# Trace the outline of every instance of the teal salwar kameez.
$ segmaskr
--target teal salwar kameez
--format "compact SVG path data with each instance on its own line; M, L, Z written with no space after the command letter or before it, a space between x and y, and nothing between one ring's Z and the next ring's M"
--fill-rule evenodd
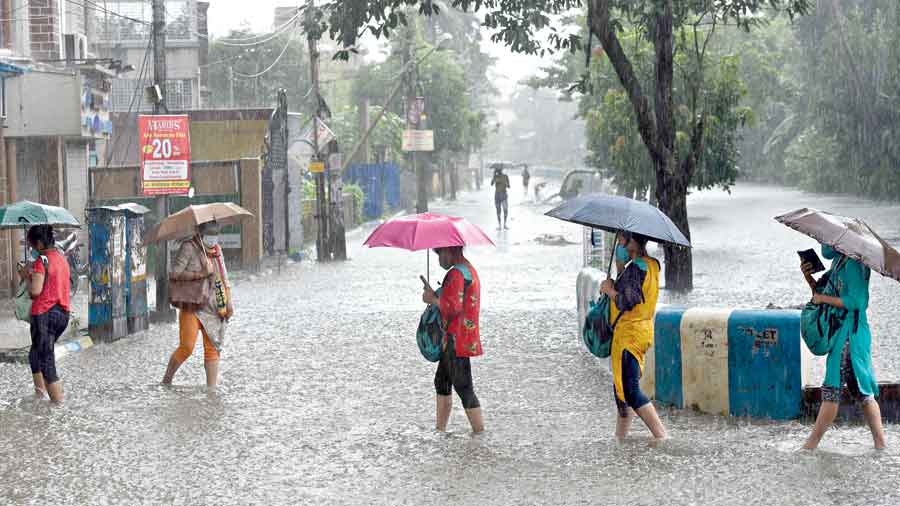
M840 389L852 380L848 374L855 376L858 393L863 399L875 397L879 394L871 359L871 335L866 314L869 298L869 287L870 269L855 260L847 258L845 263L840 255L832 260L833 284L840 299L848 312L835 338L834 346L827 356L825 379L823 385L827 389ZM846 363L842 374L842 358L849 339L849 361L853 370L847 371Z

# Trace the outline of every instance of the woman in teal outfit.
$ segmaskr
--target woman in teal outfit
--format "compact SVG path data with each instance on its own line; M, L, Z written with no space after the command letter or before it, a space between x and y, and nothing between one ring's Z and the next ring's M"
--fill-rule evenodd
M871 336L866 314L868 305L870 269L857 261L843 255L827 245L822 245L822 256L833 261L829 273L836 296L820 293L816 290L817 282L811 275L812 266L806 262L802 266L802 270L813 292L812 303L825 304L849 311L835 337L834 345L827 357L825 378L822 388L822 402L813 431L803 448L810 450L815 449L837 416L843 386L855 401L862 403L866 421L872 433L875 449L884 449L886 444L879 405L875 398L879 394L871 359Z

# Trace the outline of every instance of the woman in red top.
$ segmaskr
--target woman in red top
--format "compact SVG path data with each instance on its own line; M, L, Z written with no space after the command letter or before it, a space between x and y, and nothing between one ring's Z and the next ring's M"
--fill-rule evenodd
M448 271L444 279L439 297L429 286L425 287L422 298L425 303L439 305L443 326L446 330L446 338L434 381L436 392L437 417L436 428L440 431L445 431L452 408L451 386L460 397L473 431L477 433L484 430L479 401L474 391L469 358L483 354L479 332L480 282L476 271L463 255L462 247L436 248L441 267ZM453 266L464 265L470 273L471 282L467 284L464 274Z
M52 227L48 225L39 225L29 228L26 238L29 245L41 255L34 263L31 271L24 265L19 268L20 278L29 282L29 289L32 299L31 322L31 336L32 342L29 358L36 394L42 398L46 392L53 402L62 402L63 398L62 386L55 368L55 343L68 326L70 306L70 273L68 263L62 254L54 247L55 243Z

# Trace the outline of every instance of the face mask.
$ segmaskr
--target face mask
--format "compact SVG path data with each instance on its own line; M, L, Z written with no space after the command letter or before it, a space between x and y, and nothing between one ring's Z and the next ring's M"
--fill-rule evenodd
M218 245L219 241L219 239L218 235L204 235L203 238L204 243L208 246L212 247Z
M826 259L833 259L841 254L830 246L826 244L822 244L821 250L822 256Z
M615 250L615 255L617 260L623 264L628 263L631 259L626 247L620 244L617 244Z

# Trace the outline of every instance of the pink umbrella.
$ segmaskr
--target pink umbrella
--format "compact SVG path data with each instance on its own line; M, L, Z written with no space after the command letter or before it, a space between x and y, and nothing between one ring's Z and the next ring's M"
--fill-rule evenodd
M494 245L493 241L478 227L459 217L453 217L430 213L425 213L414 215L404 216L387 221L376 228L363 244L370 247L386 247L399 248L415 251L445 247L462 246ZM430 257L427 262L430 272Z

